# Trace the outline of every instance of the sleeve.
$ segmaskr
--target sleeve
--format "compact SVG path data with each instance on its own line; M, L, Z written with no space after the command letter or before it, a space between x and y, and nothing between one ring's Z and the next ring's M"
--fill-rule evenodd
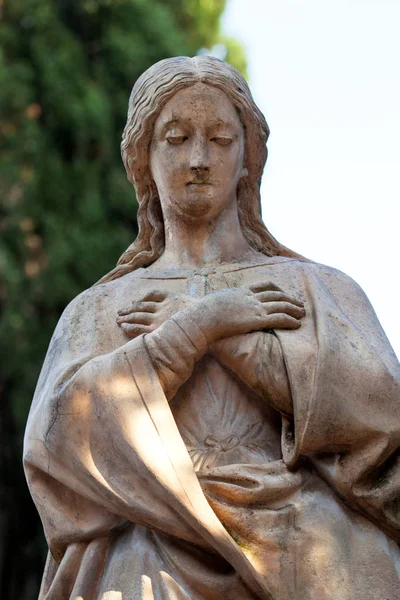
M280 343L273 332L257 332L246 334L224 339L212 345L212 351L219 361L226 366L240 378L273 408L284 414L291 415L293 411L291 393L282 351Z
M169 456L165 453L147 405L161 396L165 399L142 336L130 341L115 350L111 348L108 319L104 304L107 300L100 286L79 296L67 307L53 335L36 390L27 425L24 444L24 466L31 493L41 516L48 542L54 557L60 557L69 543L74 540L86 540L106 534L127 520L153 527L191 541L198 540L190 526L186 525L177 511L182 493ZM156 335L148 335L147 346L157 359L163 351L169 361L170 373L165 379L170 389L189 376L195 361L206 349L201 333L192 322L182 317L175 323L165 324ZM168 478L167 484L160 471Z
M289 467L294 468L301 456L309 457L323 478L354 508L367 516L391 536L400 541L400 367L374 312L363 291L348 277L337 271L317 265L309 266L303 282L309 308L302 327L296 332L277 331L283 350L293 397L293 418L283 419L283 456Z
M168 399L173 398L177 390L188 378L192 372L196 363L208 349L207 339L201 330L185 312L181 311L167 321L155 331L144 336L145 344L152 363L156 371L165 394Z
M165 353L170 345L185 343L191 357L182 360L178 370L181 377L187 377L195 357L205 351L200 333L194 324L180 317L163 328L145 344L143 335L115 349L111 349L112 331L104 306L107 295L101 285L78 298L66 309L53 336L38 384L28 420L24 443L24 465L29 487L41 517L52 556L43 591L59 566L61 575L75 573L81 546L92 541L102 542L128 522L144 526L221 554L258 595L269 597L264 584L250 561L220 522L204 495L147 349L158 347L153 356L163 361L174 360L176 356ZM171 375L171 390L178 381L176 374ZM71 555L75 562L68 566Z

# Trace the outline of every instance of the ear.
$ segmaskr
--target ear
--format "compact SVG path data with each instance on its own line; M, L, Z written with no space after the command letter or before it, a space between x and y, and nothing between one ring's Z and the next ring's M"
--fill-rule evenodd
M240 178L243 178L248 176L248 169L243 165L240 176Z

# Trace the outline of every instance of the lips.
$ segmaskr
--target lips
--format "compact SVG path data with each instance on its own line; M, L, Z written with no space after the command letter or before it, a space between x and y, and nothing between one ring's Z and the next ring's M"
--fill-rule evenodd
M210 183L208 181L204 180L196 180L194 181L189 182L185 185L190 186L195 186L210 185Z

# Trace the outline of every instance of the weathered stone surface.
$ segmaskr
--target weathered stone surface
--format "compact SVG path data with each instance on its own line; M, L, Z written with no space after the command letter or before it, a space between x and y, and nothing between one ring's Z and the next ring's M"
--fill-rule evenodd
M267 126L241 76L231 66L210 57L178 58L156 64L134 84L122 146L123 160L140 202L140 234L113 271L67 306L53 336L36 391L26 431L24 464L31 492L41 516L50 549L40 599L126 600L147 599L395 600L400 597L399 446L400 437L399 366L369 302L358 286L343 273L307 260L279 244L266 230L259 213L259 183L266 158Z

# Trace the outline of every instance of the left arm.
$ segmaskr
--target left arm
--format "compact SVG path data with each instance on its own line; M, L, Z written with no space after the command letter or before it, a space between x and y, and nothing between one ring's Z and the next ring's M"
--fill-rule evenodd
M226 366L241 379L273 408L287 415L293 415L293 409L291 393L282 351L279 341L273 331L269 332L258 331L244 335L231 337L214 343L212 347L212 352L220 362Z
M253 331L244 335L234 335L215 340L210 345L210 349L218 360L233 372L275 409L287 415L292 414L291 395L280 343L272 329L268 331ZM184 364L189 357L186 351L178 347L169 349L157 343L157 333L161 325L164 329L168 324L173 322L172 317L179 319L189 308L200 301L181 294L170 294L160 291L153 291L130 307L120 310L117 322L127 335L134 337L143 333L148 333L149 344L152 337L151 350L153 363L162 377L169 373L168 392L162 384L169 398L173 396L183 379L178 376L179 365ZM305 314L303 303L287 294L269 281L245 288L261 305L264 311L274 316L271 328L296 329L300 326L300 320ZM231 321L235 317L231 312Z

